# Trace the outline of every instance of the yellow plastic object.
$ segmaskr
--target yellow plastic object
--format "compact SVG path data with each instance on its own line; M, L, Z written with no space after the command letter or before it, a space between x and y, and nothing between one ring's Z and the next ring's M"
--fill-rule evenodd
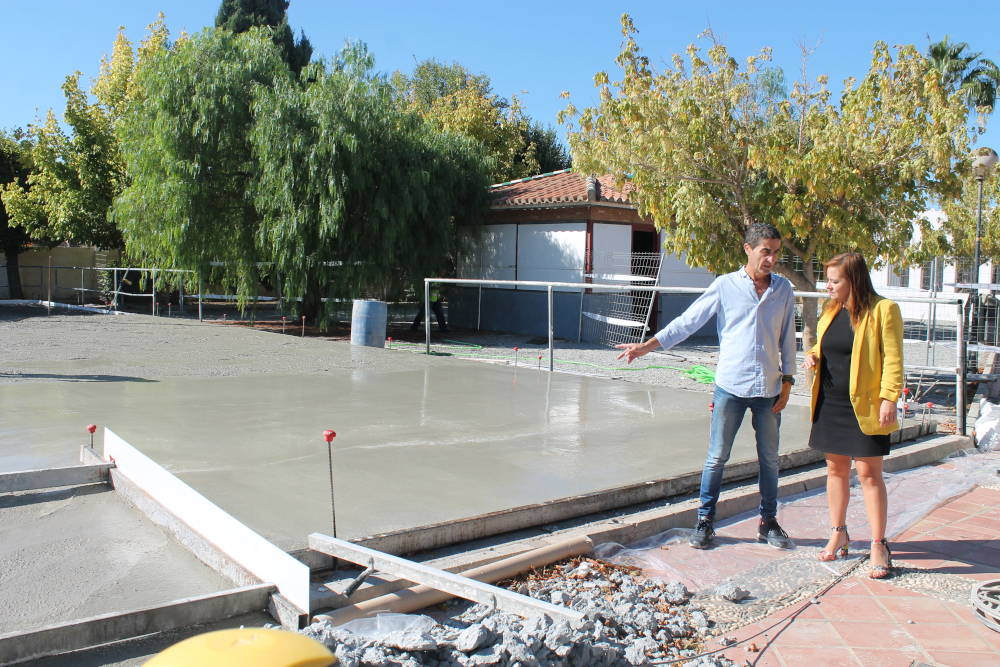
M337 659L325 645L302 635L281 630L242 628L217 631L194 636L170 647L146 662L144 667L329 667L337 663Z

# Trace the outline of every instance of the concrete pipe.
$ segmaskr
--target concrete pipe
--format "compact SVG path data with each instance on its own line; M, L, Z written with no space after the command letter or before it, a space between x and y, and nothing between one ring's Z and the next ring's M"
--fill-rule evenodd
M484 583L495 583L537 567L545 566L557 561L589 553L594 547L592 540L586 536L581 536L462 572L461 575ZM314 616L313 622L326 621L338 626L355 619L379 613L408 613L446 601L454 596L426 586L419 585L414 587L338 609L326 614Z

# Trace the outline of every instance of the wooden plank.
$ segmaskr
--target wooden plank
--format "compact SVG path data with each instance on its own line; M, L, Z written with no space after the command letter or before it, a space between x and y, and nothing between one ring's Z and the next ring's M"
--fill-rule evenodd
M340 539L314 533L309 536L309 546L316 551L360 565L372 566L379 572L431 587L458 597L493 606L499 609L528 617L543 613L557 619L563 619L574 623L582 621L584 616L581 612L555 605L449 572L363 547Z
M0 493L100 483L107 481L108 471L116 465L112 463L102 463L97 465L86 465L21 471L4 473L0 473Z
M309 610L310 568L294 558L249 528L105 427L104 458L116 463L115 477L122 476L195 533L202 536L220 552L262 581L275 583L284 597L301 610Z
M88 648L108 643L188 626L216 621L252 612L266 610L271 596L277 588L272 584L260 584L252 586L178 600L161 605L117 613L111 613L53 625L35 630L0 634L0 665L7 665L35 658Z

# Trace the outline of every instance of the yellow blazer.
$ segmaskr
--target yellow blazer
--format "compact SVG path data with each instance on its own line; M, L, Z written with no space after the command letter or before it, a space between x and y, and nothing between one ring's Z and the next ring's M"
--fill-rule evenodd
M899 429L898 421L885 429L879 426L879 412L882 400L897 401L904 385L904 377L902 356L903 348L903 322L899 306L891 300L876 296L872 306L859 322L854 337L850 373L850 397L862 432L868 435L885 435ZM811 417L814 418L820 385L819 362L822 338L834 316L835 311L826 311L818 322L816 343L810 352L817 356L817 364L812 386Z

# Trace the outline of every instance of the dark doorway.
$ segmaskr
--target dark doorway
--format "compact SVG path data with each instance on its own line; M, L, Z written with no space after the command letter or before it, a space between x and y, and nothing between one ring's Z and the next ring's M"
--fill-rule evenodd
M660 252L658 234L653 231L632 231L632 249L631 272L633 276L654 277L660 262L652 260L654 256ZM649 304L649 292L632 292L633 319L637 321L645 321ZM632 284L647 286L651 284L647 281L637 281ZM653 312L655 312L657 303L653 303ZM643 334L642 339L646 338Z

